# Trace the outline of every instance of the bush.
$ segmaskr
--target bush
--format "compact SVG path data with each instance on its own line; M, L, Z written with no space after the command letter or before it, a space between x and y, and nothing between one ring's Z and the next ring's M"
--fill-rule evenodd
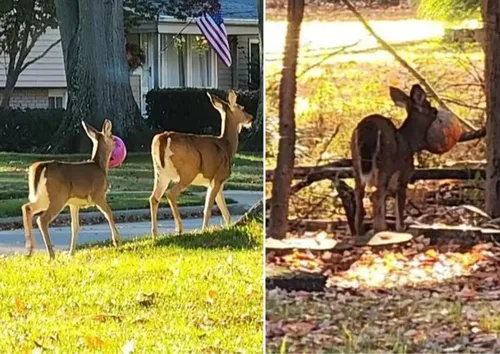
M219 114L211 105L209 100L206 95L207 91L220 97L225 100L227 95L225 91L216 89L181 88L154 89L147 93L146 101L148 108L148 118L146 121L152 130L162 131L165 130L197 134L202 134L219 135L221 127L221 119ZM245 131L242 135L240 142L240 150L251 151L262 151L263 132L262 125L257 122L257 112L259 96L259 91L237 91L237 102L244 107L247 112L254 116L254 122L250 131Z
M32 152L48 143L53 134L57 129L62 120L65 109L0 109L0 151L15 152Z

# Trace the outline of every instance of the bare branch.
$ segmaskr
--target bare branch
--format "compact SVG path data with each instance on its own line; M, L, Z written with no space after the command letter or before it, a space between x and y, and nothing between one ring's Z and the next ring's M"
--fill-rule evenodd
M443 101L447 102L463 107L475 110L479 110L484 112L486 111L486 107L485 107L470 105L462 101L455 99L446 97L442 97Z
M53 43L42 53L38 56L26 62L21 69L21 71L23 71L30 65L31 65L41 59L53 48L61 42L61 39L59 39Z
M391 45L386 42L380 37L376 33L364 18L357 10L353 4L348 0L342 0L344 4L348 7L368 31L380 44L387 51L404 67L422 84L433 98L444 108L448 110L454 114L464 125L473 130L477 130L474 125L461 117L457 114L452 111L448 106L439 96L433 88L421 74L419 73L392 48Z

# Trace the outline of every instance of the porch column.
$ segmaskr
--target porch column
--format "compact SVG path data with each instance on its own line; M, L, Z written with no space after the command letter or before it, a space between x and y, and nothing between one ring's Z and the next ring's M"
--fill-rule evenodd
M160 79L161 75L160 71L161 69L160 56L159 54L161 49L160 46L160 34L158 33L153 33L152 36L153 57L151 61L151 66L153 82L153 88L159 88L160 84Z
M238 48L237 50L238 43L238 39L236 35L232 35L234 36L230 36L230 47L232 60L231 71L232 83L232 87L233 89L237 89L239 88L238 67L239 66L238 59Z

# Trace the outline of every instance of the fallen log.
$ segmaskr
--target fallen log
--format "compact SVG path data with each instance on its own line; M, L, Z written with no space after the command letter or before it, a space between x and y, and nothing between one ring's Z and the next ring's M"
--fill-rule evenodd
M312 167L302 167L294 169L293 179L304 179L303 183L300 184L305 186L304 187L318 181L326 179L338 179L353 178L353 172L351 167L332 167L332 163L327 165ZM477 168L465 169L443 168L431 168L427 169L416 169L413 173L410 179L411 183L417 180L429 180L452 179L465 180L477 178L477 177L485 179L485 170ZM266 180L271 181L273 176L274 170L266 170Z

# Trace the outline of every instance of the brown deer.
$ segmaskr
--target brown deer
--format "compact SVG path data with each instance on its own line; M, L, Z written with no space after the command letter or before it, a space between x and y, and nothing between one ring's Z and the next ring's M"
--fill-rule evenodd
M207 186L207 192L204 210L203 228L208 227L214 200L217 204L226 224L230 224L230 215L223 194L223 186L231 174L232 159L238 149L239 135L242 127L250 127L253 117L241 106L236 103L237 96L234 91L229 91L226 102L216 96L207 94L213 107L220 113L222 120L220 137L172 132L165 132L157 135L153 138L151 151L154 169L154 187L150 200L152 226L151 231L154 239L158 233L157 211L159 203L165 192L175 220L176 230L179 234L183 232L183 226L176 199L183 190L190 185ZM168 185L172 181L177 183L167 190Z
M390 86L390 95L395 104L406 109L407 117L399 129L389 119L379 115L371 115L363 119L354 130L351 140L351 149L355 183L355 201L356 205L355 224L355 234L364 235L363 220L364 214L363 201L366 185L376 188L373 198L374 208L374 232L386 230L386 199L388 195L395 195L396 203L396 231L404 231L404 208L406 200L406 189L410 176L413 171L413 157L416 152L422 150L427 131L437 116L438 110L431 106L423 89L418 85L413 85L409 96L399 89Z
M83 128L93 144L91 160L82 162L61 162L57 161L35 162L30 166L28 175L29 189L29 202L22 206L23 219L28 255L32 254L35 244L32 229L32 221L33 215L43 212L37 219L38 226L42 234L45 245L51 259L55 256L48 230L49 223L69 204L71 219L71 227L72 233L71 238L70 255L74 255L79 229L79 208L95 205L104 215L110 225L113 243L116 247L120 242L120 237L115 225L112 213L106 199L106 194L109 185L107 177L109 160L115 145L112 135L112 123L108 120L104 120L101 132L82 121Z

